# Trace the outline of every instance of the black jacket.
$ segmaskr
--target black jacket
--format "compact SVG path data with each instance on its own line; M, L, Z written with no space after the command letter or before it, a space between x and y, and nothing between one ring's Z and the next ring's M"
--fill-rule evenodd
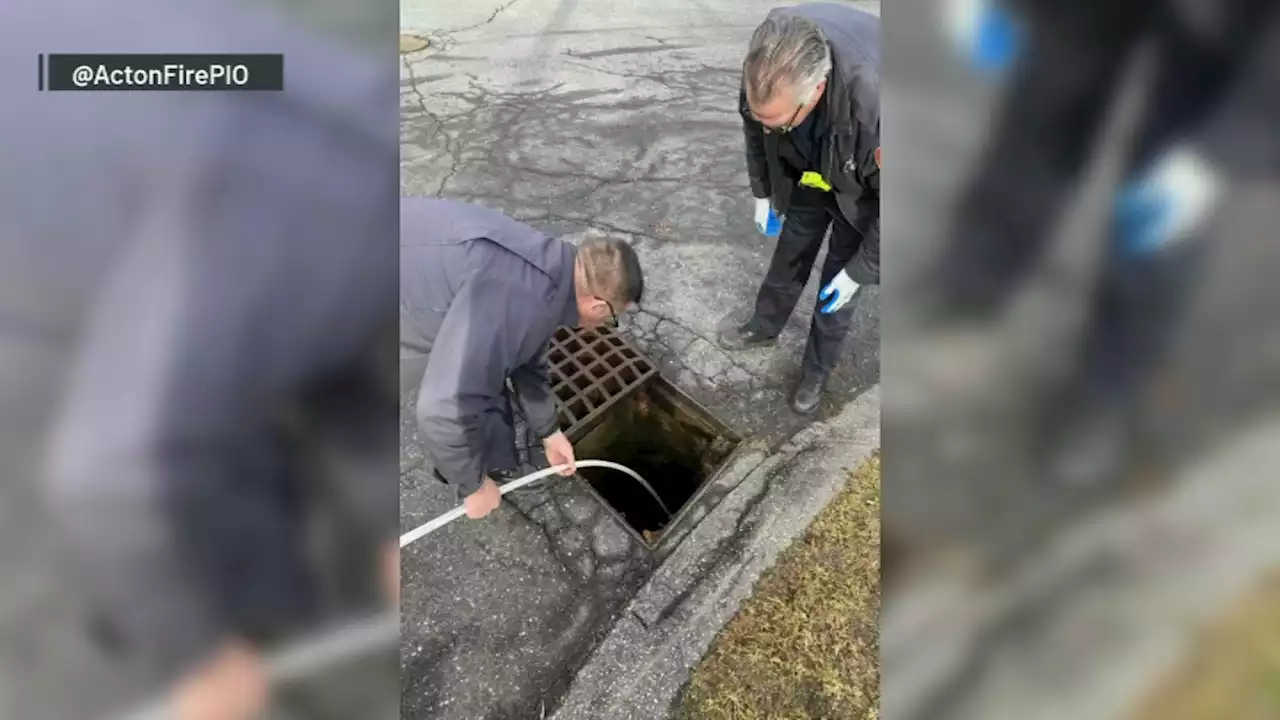
M847 220L864 234L863 244L845 271L859 284L879 284L879 168L875 153L880 146L879 64L880 58L880 22L877 16L842 4L816 3L776 9L770 14L794 14L813 20L822 30L832 50L833 68L827 87L828 131L821 174L834 189L836 199ZM764 132L763 126L751 116L744 87L740 92L740 110L744 123L748 173L755 198L771 197L775 211L785 215L798 178L787 171L778 154L779 134Z
M544 356L549 340L559 326L578 324L573 278L576 249L570 244L548 236L497 211L453 201L430 198L402 198L401 207L400 303L402 346L430 356L418 398L417 418L424 443L442 476L468 494L478 489L485 473L485 415L498 407L508 378L518 392L532 432L540 439L558 430L558 419Z

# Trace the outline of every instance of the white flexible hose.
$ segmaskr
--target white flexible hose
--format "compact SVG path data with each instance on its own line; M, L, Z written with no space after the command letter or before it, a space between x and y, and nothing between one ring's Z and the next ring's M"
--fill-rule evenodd
M465 515L465 505L451 510L400 536L400 547L403 548L455 520ZM601 467L620 471L632 477L646 487L669 517L670 512L643 478L631 469L615 463L599 460L582 460L575 463L578 468L589 467ZM501 486L500 493L504 494L523 487L548 476L558 474L567 468L567 465L558 465L529 474Z
M399 616L394 614L363 620L307 640L268 659L268 674L273 682L300 681L345 660L393 643L400 631ZM404 547L460 517L465 516L465 506L460 506L401 536L400 547ZM120 716L117 720L166 720L171 717L166 701L162 700ZM597 460L583 460L576 463L577 467L598 467L618 470L632 477L642 484L669 515L669 510L644 479L630 468L612 462ZM504 494L565 470L567 465L560 465L535 472L501 486L500 493Z

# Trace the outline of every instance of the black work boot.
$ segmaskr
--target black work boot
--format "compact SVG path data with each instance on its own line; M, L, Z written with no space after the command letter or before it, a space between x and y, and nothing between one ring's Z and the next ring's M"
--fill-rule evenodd
M777 344L777 337L766 336L756 329L750 321L741 325L720 332L717 338L719 346L723 349L729 351L738 351L761 347L773 346Z
M793 411L801 415L813 415L818 411L828 376L824 373L810 371L804 374L791 400L790 406Z

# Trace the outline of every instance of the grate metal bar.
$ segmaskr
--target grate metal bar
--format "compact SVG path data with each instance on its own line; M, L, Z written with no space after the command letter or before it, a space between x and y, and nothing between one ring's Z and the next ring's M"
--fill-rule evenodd
M595 329L561 328L552 339L547 354L552 384L563 431L574 440L615 403L629 395L657 373L657 367L616 332L608 328Z

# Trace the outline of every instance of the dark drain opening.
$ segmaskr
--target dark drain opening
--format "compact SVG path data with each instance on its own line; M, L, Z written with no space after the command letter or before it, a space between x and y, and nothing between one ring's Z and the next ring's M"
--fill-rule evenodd
M677 515L705 484L741 440L659 376L605 410L599 423L574 444L577 457L605 459L629 467L646 479L672 513ZM585 468L579 473L609 506L651 546L655 545L672 521L642 485L615 471L597 468Z

